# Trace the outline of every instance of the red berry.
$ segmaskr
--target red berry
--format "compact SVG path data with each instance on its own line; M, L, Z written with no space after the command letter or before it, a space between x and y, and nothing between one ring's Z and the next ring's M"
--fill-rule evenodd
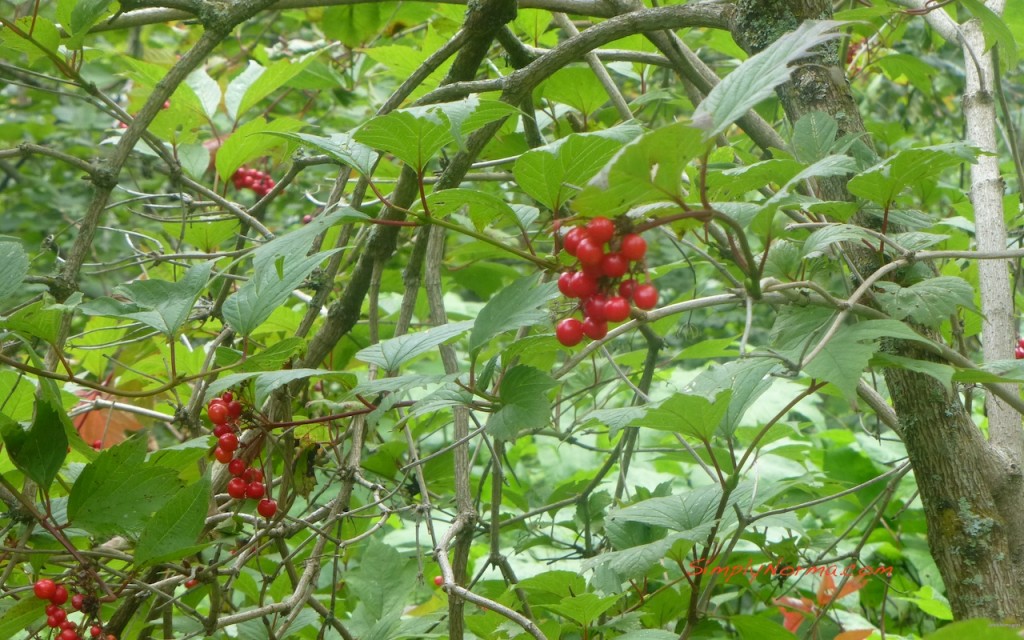
M583 311L585 316L596 321L602 321L606 319L605 305L606 301L603 295L595 295L584 302L583 307Z
M236 420L242 415L243 411L243 406L240 402L236 401L229 401L227 404L227 408L229 417L232 421Z
M618 291L619 295L627 300L627 301L632 299L636 288L638 284L636 280L632 279L628 279L619 283Z
M598 283L596 279L592 278L581 272L576 272L571 279L571 289L575 295L573 297L584 299L594 295L598 290Z
M200 584L199 580L193 578L186 581L184 585L188 590L194 588ZM93 633L94 637L100 634L96 632ZM99 627L94 627L94 629L99 630Z
M254 482L262 482L264 478L263 473L260 469L252 467L248 468L250 469L246 469L242 477L247 483Z
M593 265L582 265L581 271L593 280L597 281L604 277L604 273L601 267L600 263Z
M586 228L589 236L596 242L600 244L606 243L610 241L614 235L615 231L614 222L607 218L599 216L594 218L588 223Z
M207 410L208 417L213 424L226 424L229 416L227 406L221 402L211 403Z
M213 430L213 435L218 438L218 439L224 435L229 434L233 434L234 430L231 426L227 424L217 425Z
M60 606L55 604L51 604L45 607L45 612L47 616L55 616L57 611L62 611Z
M46 622L47 626L53 628L58 628L62 621L57 619L55 616L48 616Z
M99 637L102 633L102 628L98 625L93 625L90 630L90 633L93 638Z
M223 464L229 464L234 456L233 451L228 451L218 446L214 451L214 456L217 461Z
M577 248L581 241L587 237L587 233L584 229L577 227L572 227L567 233L563 240L563 247L566 253L572 256L577 256Z
M307 214L302 217L302 224L306 225L307 224L311 223L313 220L313 216L309 214Z
M69 628L61 631L61 633L57 636L58 640L81 640L74 628Z
M229 452L233 452L237 449L239 444L238 437L233 433L228 433L218 437L218 447L223 450Z
M69 594L66 588L62 585L57 585L55 589L54 595L49 598L54 605L64 605L68 600Z
M613 322L619 322L629 318L630 310L629 303L624 297L618 296L613 296L606 300L604 306L604 313L607 320Z
M638 261L644 258L647 248L647 243L639 234L627 234L622 240L620 251L623 256L632 261Z
M656 307L658 300L658 291L653 285L647 284L637 286L633 294L633 300L638 308L647 310Z
M254 481L247 485L245 493L246 497L253 499L261 499L265 494L265 488L262 482Z
M582 330L585 335L593 340L599 340L605 337L608 332L608 326L606 321L598 320L589 317L584 320L582 324Z
M43 579L36 582L33 588L35 596L40 599L47 600L53 597L56 592L57 586L54 581L47 579Z
M611 253L604 256L600 264L604 276L611 278L618 278L626 274L629 268L627 259L622 255L618 253Z
M84 604L85 596L81 594L76 594L71 597L71 603L72 607L76 610L81 610Z
M433 578L433 583L434 581L435 586L442 586L444 581L442 576L438 575Z
M101 439L97 439L92 442L91 446L93 449L98 451L102 449L102 441Z
M576 251L576 256L582 265L598 265L604 256L604 252L600 244L592 239L588 238L580 241Z
M573 292L571 285L572 277L576 274L570 271L561 273L558 278L558 288L561 293L568 298L572 298L576 297Z
M235 477L228 482L226 489L229 496L235 499L243 499L246 494L247 484L245 480L241 478Z
M256 183L256 178L252 175L246 175L241 181L242 188L250 188L250 189L254 187Z
M582 340L583 334L583 326L580 321L574 318L566 318L559 322L556 328L556 336L558 340L563 346L570 347L577 345Z
M273 518L277 510L277 504L275 500L271 499L261 499L257 506L257 512L263 517L268 519Z
M1018 359L1024 359L1024 346L1018 345L1015 349L1015 358Z
M63 630L69 629L77 631L77 624L74 622L66 619L66 613L65 618L60 624L59 628Z
M233 392L229 391L225 391L220 397L220 399L223 403L228 404L234 400Z
M232 460L228 463L228 470L232 475L237 477L242 475L245 471L247 466L244 460L236 458Z

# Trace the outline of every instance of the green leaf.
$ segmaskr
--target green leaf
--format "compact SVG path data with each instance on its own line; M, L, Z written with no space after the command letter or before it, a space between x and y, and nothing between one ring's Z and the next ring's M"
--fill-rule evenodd
M27 255L19 242L5 241L0 241L0 305L4 305L9 297L23 289L22 281L28 272L29 262Z
M56 396L52 397L41 391L36 397L35 412L31 425L27 430L6 415L0 413L0 427L7 454L16 467L45 490L49 488L60 469L66 457L68 444L67 431L72 427Z
M717 485L696 488L681 495L650 498L624 508L610 511L607 519L611 521L620 520L642 523L667 529L677 534L683 539L695 542L705 540L715 522L715 517L722 495L721 488ZM730 510L726 509L725 516L735 518L735 514L729 515Z
M857 170L857 164L854 158L844 155L829 155L815 162L801 171L788 182L763 204L763 208L770 208L782 204L792 191L799 189L809 179L819 177L843 176L853 173Z
M673 534L655 541L619 550L603 553L583 563L582 569L596 568L600 566L612 570L621 581L641 579L655 566L664 560L667 554L678 541L687 538L683 535Z
M397 110L382 116L377 116L369 120L354 133L353 137L356 141L392 154L414 169L417 173L421 172L428 162L436 156L442 147L454 141L447 118L436 109L428 111L422 108Z
M107 12L107 8L112 4L111 0L78 0L71 12L71 18L69 26L69 32L75 34L88 29L94 24Z
M888 78L894 82L899 82L900 78L905 78L912 86L928 96L932 96L934 92L933 79L938 70L916 56L905 54L894 54L885 55L874 63L878 66Z
M267 153L281 143L271 136L258 134L267 134L296 131L306 126L303 122L290 118L280 117L269 123L262 117L247 122L232 133L223 143L217 153L215 163L217 172L221 179L226 181L244 164Z
M937 327L953 313L959 305L972 309L974 305L974 288L962 278L949 276L941 276L921 281L908 287L902 287L896 283L881 281L876 284L882 291L875 294L883 309L896 320L902 320L908 317L915 322L926 326Z
M916 604L922 611L931 616L941 620L953 620L953 615L949 605L945 598L935 591L931 586L926 585L921 587L918 591L914 593L914 597L907 597L895 596L896 599ZM986 633L981 636L973 636L976 637L989 637Z
M388 371L393 371L403 364L464 333L470 329L474 321L463 321L433 327L427 330L409 334L383 341L361 350L355 354L355 358L368 363L377 365Z
M794 157L801 162L806 164L815 162L827 156L832 149L838 130L838 125L832 117L825 112L815 111L802 116L794 126L794 130L791 142L791 147Z
M252 276L240 289L225 300L222 311L225 322L237 331L240 335L249 336L280 306L287 300L292 293L321 262L341 249L337 248L310 256L287 259L283 256L273 262L265 261L256 265Z
M855 242L863 240L878 242L877 240L861 227L848 224L833 224L821 228L813 232L805 241L803 247L803 259L819 257L824 254L827 248L834 244L846 242Z
M2 614L0 618L0 637L7 638L15 638L38 623L42 622L44 617L39 608L39 601L33 597L24 597L19 600L7 599Z
M154 511L158 510L183 487L172 469L145 461L147 442L145 438L136 436L116 446L101 452L97 458L83 469L72 488L67 505L68 516L73 525L98 536L121 535L136 536L142 532Z
M987 640L1019 640L1020 636L1018 625L1010 625L1000 622L995 622L985 619L973 619L953 623L945 626L938 630L924 636L923 640L961 640L965 638L975 638Z
M173 336L187 320L198 296L206 286L213 264L210 260L191 267L179 281L173 282L151 279L137 281L116 287L115 291L129 299L140 310L121 313L118 317L137 320L152 327L167 336Z
M246 88L240 99L233 92L230 84L225 100L229 115L236 120L258 103L303 71L321 51L317 51L301 57L296 61L287 58L279 60L265 69L253 61L249 61L249 67L243 75L254 78ZM259 72L249 72L254 67L258 68Z
M328 38L342 42L346 47L353 49L370 40L386 23L385 16L381 16L381 8L379 4L372 3L353 6L333 6L325 9L321 25L324 33Z
M551 101L567 105L587 116L593 113L609 101L608 94L596 77L591 69L584 67L570 67L561 69L552 75L541 87L541 95Z
M359 595L360 604L367 609L367 613L372 620L379 620L391 614L398 615L401 611L407 597L416 586L417 567L412 558L399 553L396 549L381 542L376 538L372 538L360 558L360 564L358 568L346 572L346 581Z
M455 213L465 211L477 230L481 230L491 224L503 221L510 222L516 219L515 213L511 206L499 197L493 194L472 189L454 188L434 192L427 196L427 202L431 215L442 218Z
M210 504L211 487L209 479L205 476L197 482L178 491L147 521L138 541L135 556L135 564L139 566L150 565L180 557L188 550L193 549L203 529Z
M480 311L474 323L469 343L470 352L475 355L492 339L503 332L540 323L547 320L549 314L542 307L558 296L556 281L541 283L539 272L520 279L498 292Z
M193 91L201 105L204 113L208 118L212 118L217 112L222 98L222 92L220 86L214 79L210 77L205 68L200 67L190 73L185 82Z
M547 609L557 614L570 619L583 626L589 626L599 619L601 615L612 607L623 595L618 594L602 598L596 594L587 592L576 596L564 598L559 604L545 605L539 605L540 608Z
M964 162L976 162L973 149L961 143L951 143L942 145L904 150L891 157L884 160L851 179L848 184L848 190L854 195L871 200L884 206L889 206L898 195L905 189L928 180L933 180L944 170L958 166Z
M713 397L683 393L676 393L658 404L656 408L648 410L645 416L636 422L635 426L675 432L695 437L703 441L709 440L719 427L729 409L732 389L719 390Z
M981 23L986 43L986 51L998 44L1001 58L1000 62L1005 65L1006 70L1016 68L1018 53L1014 36L1002 18L996 14L983 3L978 0L963 0L963 3ZM1007 12L1019 12L1020 8L1016 5L1011 8L1007 8Z
M686 165L704 150L705 145L700 131L681 121L647 133L628 144L595 176L573 202L573 207L586 216L604 215L609 217L621 214L633 206L641 203L678 200L682 195L681 176Z
M769 374L781 368L776 362L768 359L745 359L730 361L723 365L713 364L710 369L703 371L685 390L706 397L714 397L723 390L731 390L728 407L721 421L717 426L716 432L731 436L740 423L743 416L759 397L771 387L776 378Z
M499 389L501 407L496 413L492 414L486 424L486 429L493 437L505 440L513 440L521 431L542 428L551 422L551 402L546 393L557 384L549 375L535 368L524 365L517 365L508 370L503 376Z
M741 640L796 640L797 636L790 632L777 622L762 615L737 615L729 617L729 623L735 627L740 636Z
M562 203L584 188L586 184L614 155L621 147L621 142L604 136L574 134L562 139L557 144L549 145L526 152L518 158L512 170L517 182L526 193L552 211L558 210Z
M941 382L948 392L952 390L952 380L956 371L953 367L941 363L914 359L881 352L875 354L870 362L871 366L877 366L898 368L925 374L930 376Z
M36 17L30 15L19 19L14 24L25 33L32 32L32 41L20 37L6 29L0 32L0 39L5 47L26 54L29 62L34 62L45 55L43 50L57 55L61 42L60 33L54 23L41 15Z
M254 389L255 402L257 406L262 405L272 392L281 386L297 380L315 376L330 379L341 380L346 386L354 386L355 378L351 373L339 371L300 368L277 371L269 371L237 373L221 377L209 386L207 393L211 396L219 394L248 380L255 378Z
M840 36L833 30L843 23L833 21L805 20L797 29L782 36L765 49L748 59L716 85L698 106L693 115L694 124L705 131L705 140L713 138L759 103L773 94L776 87L788 81L791 75L790 63L808 56L816 46Z
M336 133L326 137L301 133L280 133L268 132L274 135L295 140L307 146L315 149L329 156L333 159L347 166L351 167L363 175L370 175L379 157L370 147L356 142L348 133Z

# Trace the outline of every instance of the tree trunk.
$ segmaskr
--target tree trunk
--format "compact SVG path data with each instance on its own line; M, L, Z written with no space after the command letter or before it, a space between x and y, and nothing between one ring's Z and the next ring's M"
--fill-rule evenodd
M926 514L930 549L945 583L953 614L958 618L982 617L1016 623L1024 622L1024 594L1013 568L1010 540L1022 537L1023 531L1009 530L1007 524L1017 521L1011 514L1001 514L995 496L1016 478L1012 465L1001 463L1005 456L997 455L972 420L957 391L947 391L937 379L910 371L888 368L884 376L901 426L900 435L907 449ZM799 64L791 80L777 91L789 121L794 122L811 111L825 111L837 120L840 134L865 132L835 46L830 44ZM823 0L740 0L736 6L733 39L749 53L756 53L807 19L831 19L831 3ZM850 199L843 177L818 182L816 195L827 200ZM893 340L891 349L900 356L921 359L935 359L909 343ZM872 269L871 260L854 259L855 263Z

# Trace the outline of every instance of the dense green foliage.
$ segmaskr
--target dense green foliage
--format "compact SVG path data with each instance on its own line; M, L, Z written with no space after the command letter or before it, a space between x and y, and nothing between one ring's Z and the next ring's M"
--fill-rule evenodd
M1015 361L980 362L977 263L964 257L975 245L964 171L977 155L962 140L956 105L964 86L956 52L914 16L882 1L837 12L841 24L808 22L751 59L721 30L691 27L677 34L726 80L703 98L635 27L624 37L597 37L613 20L522 7L508 27L521 46L493 44L472 83L449 76L467 7L406 1L267 10L258 3L169 2L175 9L200 7L202 26L173 11L134 23L110 1L0 4L0 363L0 499L0 638L53 636L32 584L50 578L89 600L71 619L123 638L447 638L455 615L464 637L628 639L997 637L1011 631L976 620L937 631L953 617L926 538L927 525L903 445L862 388L887 394L878 372L890 367L920 371L961 392L983 426L982 385L1024 377ZM630 231L644 236L647 255L629 267L660 294L653 310L634 308L601 339L563 348L554 325L578 311L555 283L576 261L562 249L564 231L600 215L616 220L614 247ZM841 123L819 111L788 125L774 92L795 62L817 46L834 47L852 82L871 139L839 134ZM259 469L276 510L257 513L258 499L234 499L228 470L214 455ZM214 438L210 400L227 392L243 405L233 424L239 446ZM1024 25L992 18L985 25L1009 69ZM778 146L764 150L735 122L752 109L777 130ZM889 269L852 278L849 246L869 246ZM913 340L945 359L911 360L885 350L891 339ZM854 201L823 200L816 181L847 176ZM245 9L255 14L208 47L216 18ZM1006 151L1007 211L1018 210L1013 157ZM577 26L599 57L566 54ZM859 225L863 218L884 220L879 232ZM1019 87L998 88L1011 106Z

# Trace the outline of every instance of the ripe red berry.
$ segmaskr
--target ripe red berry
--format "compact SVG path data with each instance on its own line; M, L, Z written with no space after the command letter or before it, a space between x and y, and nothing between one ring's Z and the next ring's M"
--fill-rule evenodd
M619 322L629 318L630 310L629 303L624 297L618 296L612 296L605 301L604 308L604 313L607 320L613 322Z
M587 276L596 281L600 280L605 275L601 267L600 263L593 265L582 265L581 271Z
M442 586L444 581L442 576L438 575L433 578L433 583L434 581L435 586Z
M183 584L188 589L194 588L200 584L199 580L193 578L188 580ZM94 637L98 635L98 633L93 633ZM99 627L93 627L98 628Z
M214 456L217 461L223 464L229 464L234 456L233 451L228 451L218 446L214 451Z
M235 477L228 482L226 489L229 496L235 499L243 499L246 494L247 484L245 480L241 478Z
M602 321L606 319L605 305L606 301L603 295L598 294L585 301L583 305L583 310L584 314L587 318L591 318L597 321Z
M307 214L302 217L302 225L306 225L312 222L313 220L313 216L309 214Z
M213 435L219 439L221 436L234 433L234 429L228 424L224 424L222 425L217 425L213 430Z
M570 282L572 291L575 295L573 297L584 299L596 294L598 290L598 283L596 279L592 278L581 272L577 272L572 277Z
M604 252L600 244L592 239L588 238L581 241L576 250L576 256L582 265L598 265L604 256Z
M77 632L77 624L74 622L66 619L66 613L65 615L65 619L61 622L59 627L61 630L65 630L70 629Z
M632 279L628 279L619 283L618 291L619 295L628 301L632 299L636 288L638 284L636 280Z
M90 635L94 638L98 638L102 633L102 628L98 625L93 625L90 630Z
M638 308L647 310L652 309L657 305L658 299L658 291L653 285L647 284L637 286L633 294L633 300Z
M233 452L237 449L239 444L238 437L233 433L228 433L218 437L218 447L223 450L229 452Z
M622 240L620 252L623 256L632 261L638 261L644 258L647 248L647 243L639 234L627 234Z
M618 253L611 253L604 256L600 264L604 276L611 278L618 278L626 274L629 268L627 259L622 255Z
M245 493L246 497L253 499L260 499L264 497L265 493L265 488L262 482L254 481L247 485Z
M227 407L230 420L233 421L237 420L242 414L244 409L242 404L237 401L231 401L227 403Z
M64 605L68 600L69 594L66 588L62 585L56 585L54 593L49 600L55 605Z
M220 397L220 399L223 403L228 404L234 400L233 392L229 391L225 391Z
M92 442L91 446L93 449L98 451L102 449L102 441L101 439L97 439Z
M1015 349L1015 358L1018 359L1024 359L1024 346L1018 345Z
M587 238L587 234L585 230L579 227L572 227L567 233L563 240L563 248L570 256L577 256L577 249L579 244L583 239Z
M53 597L56 591L57 587L56 583L54 581L47 579L43 579L36 582L33 588L35 596L40 599L47 600Z
M265 518L269 519L273 518L277 510L277 504L275 500L266 498L259 501L257 508L257 512Z
M254 482L262 482L264 478L263 473L260 469L252 467L245 470L242 477L247 483Z
M51 628L58 628L62 621L57 619L56 617L51 615L47 617L46 622L47 626Z
M57 636L58 640L81 640L74 628L69 628L61 631L61 633Z
M606 321L602 320L598 320L589 317L584 320L582 324L582 330L585 335L593 340L599 340L605 337L608 332L608 326Z
M608 218L599 216L594 218L588 223L586 228L589 236L596 242L600 244L606 243L610 241L614 235L615 231L614 223Z
M211 423L219 425L227 423L229 415L227 407L224 403L220 402L215 403L211 403L206 410Z
M71 603L72 607L76 610L81 610L84 604L85 596L81 594L76 594L71 597Z
M583 327L579 320L572 318L566 318L559 322L556 328L556 336L558 340L563 346L570 347L577 345L582 340L583 334Z
M241 476L245 471L247 466L244 460L237 458L232 460L228 464L228 469L231 474L236 477Z
M45 612L47 616L55 616L57 611L62 611L61 607L55 604L51 604L45 607Z
M570 272L564 272L559 275L557 283L559 291L566 297L571 298L575 297L571 285L572 278L575 274L575 272L568 271Z

